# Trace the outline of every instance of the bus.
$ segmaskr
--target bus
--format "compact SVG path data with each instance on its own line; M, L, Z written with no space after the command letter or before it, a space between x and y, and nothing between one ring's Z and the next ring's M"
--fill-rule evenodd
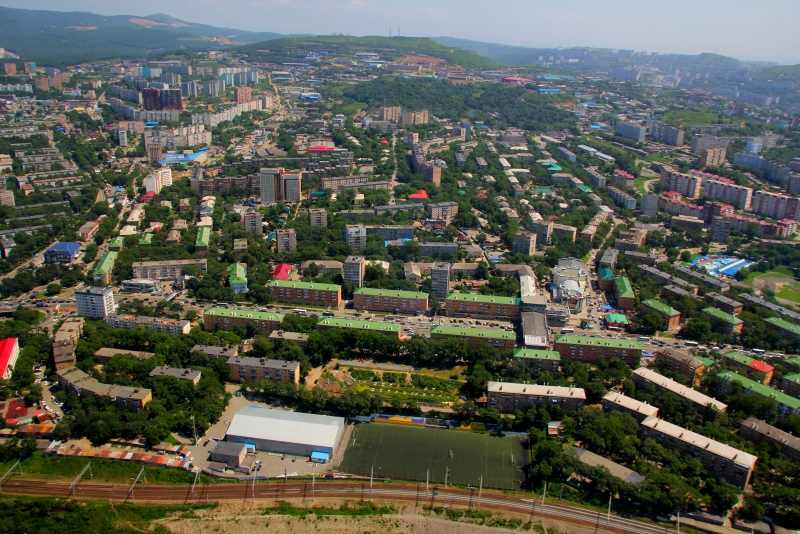
M562 334L574 333L574 329L572 328L562 328L561 331Z
M649 342L650 340L650 338L646 336L639 336L638 339L638 341L643 342Z
M305 315L307 314L307 310L297 308L299 309L293 309L292 312L294 314L301 315Z
M687 347L698 347L700 343L692 341L688 341L683 344Z
M752 352L758 355L762 355L766 352L765 351L764 349L753 348L755 349L752 349Z

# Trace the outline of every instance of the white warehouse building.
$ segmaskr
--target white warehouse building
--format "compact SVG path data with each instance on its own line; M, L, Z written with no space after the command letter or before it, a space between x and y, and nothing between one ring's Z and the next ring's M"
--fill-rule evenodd
M268 409L251 406L240 409L233 418L226 434L226 441L253 446L256 450L308 457L319 463L326 463L332 459L343 436L345 427L345 418Z

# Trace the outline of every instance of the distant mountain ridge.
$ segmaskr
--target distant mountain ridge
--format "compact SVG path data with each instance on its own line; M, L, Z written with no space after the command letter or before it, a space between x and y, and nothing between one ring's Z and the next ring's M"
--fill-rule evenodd
M187 22L165 14L157 14L145 16L125 15L105 16L83 11L67 12L39 10L30 10L0 7L0 46L25 58L47 64L63 65L68 63L87 62L120 57L142 57L151 53L176 49L204 50L225 48L225 46L267 41L286 36L270 32L254 32Z

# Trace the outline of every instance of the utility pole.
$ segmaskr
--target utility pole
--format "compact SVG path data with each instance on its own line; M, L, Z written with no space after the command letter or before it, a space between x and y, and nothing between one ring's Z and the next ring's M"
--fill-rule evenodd
M429 468L426 472L426 485L425 498L425 502L427 503L429 480Z
M610 519L610 514L612 502L613 494L610 494L607 515L606 528L606 532L608 532L609 525Z
M445 482L444 487L445 485L444 498L444 505L443 509L446 510L447 508L447 488L449 473L449 468L446 467L446 471Z
M254 505L255 503L255 484L256 482L257 470L254 470L253 475L252 488L251 486L252 492L252 499Z
M680 534L680 509L678 509L677 516L677 533Z
M193 414L190 418L192 422L192 426L194 442L194 445L197 445L198 442L194 415Z
M375 465L371 466L370 483L370 502L372 502L372 496L373 482L374 466Z
M315 473L316 463L313 463L312 466L312 503L314 502L315 488Z
M544 485L544 489L542 498L541 513L541 517L540 519L543 523L544 511L544 507L546 494L547 486L547 482L545 481Z

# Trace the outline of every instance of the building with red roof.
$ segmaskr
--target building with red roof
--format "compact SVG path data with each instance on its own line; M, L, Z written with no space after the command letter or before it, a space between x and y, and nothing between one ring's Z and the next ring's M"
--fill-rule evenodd
M286 281L290 280L292 268L290 264L285 263L277 264L271 274L275 280L279 280Z
M321 145L318 146L314 147L307 148L307 152L318 153L325 153L332 152L336 149L332 148L331 148Z
M4 401L0 401L0 416L4 418L8 424L23 424L33 422L35 417L37 419L46 412L33 406L27 406L23 398L16 398L14 399L8 399Z
M149 203L153 201L155 196L155 192L151 191L144 193L141 197L141 202L145 203Z
M415 193L409 194L408 199L415 203L421 203L429 198L427 193L424 189L420 189Z
M508 76L501 78L502 82L507 83L528 83L533 81L527 78L515 76Z
M386 139L382 139L384 140L381 140L381 145L387 145L389 144L387 140Z
M18 358L20 350L18 340L17 338L7 338L0 341L0 377L7 380L11 378L13 370Z

